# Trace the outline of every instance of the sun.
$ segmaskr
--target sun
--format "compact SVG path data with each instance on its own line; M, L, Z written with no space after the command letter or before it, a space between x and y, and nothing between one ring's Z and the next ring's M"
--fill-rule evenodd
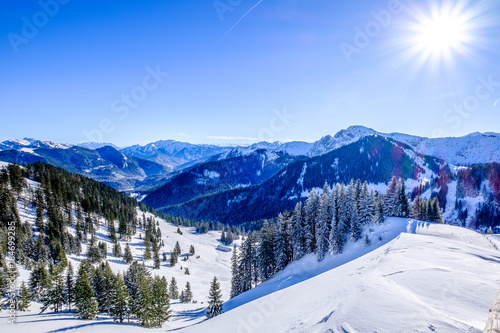
M466 53L473 39L474 24L472 19L474 15L471 11L466 10L465 2L461 1L444 1L439 4L433 3L427 11L420 11L415 13L413 22L408 26L409 34L406 39L405 43L408 48L409 53L417 56L422 64L427 62L431 62L435 64L453 62L453 58L460 54Z
M422 22L422 26L420 27L416 37L416 41L419 48L429 53L437 54L441 54L444 52L449 52L460 47L465 41L466 32L465 25L456 18L450 17L437 17L431 19L426 22Z

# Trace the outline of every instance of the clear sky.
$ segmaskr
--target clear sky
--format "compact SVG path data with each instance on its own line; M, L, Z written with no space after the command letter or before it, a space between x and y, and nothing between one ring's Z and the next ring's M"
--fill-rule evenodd
M286 141L291 140L313 141L351 125L364 125L382 132L402 132L425 136L458 136L473 132L500 132L500 1L322 0L140 0L54 0L28 1L1 1L0 15L0 140L28 137L70 143L94 140L108 142L121 146L167 139L200 143L246 143L262 139Z

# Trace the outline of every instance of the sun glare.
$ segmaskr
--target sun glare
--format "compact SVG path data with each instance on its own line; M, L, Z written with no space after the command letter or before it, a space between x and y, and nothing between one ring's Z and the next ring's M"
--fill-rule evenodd
M458 19L450 17L437 17L425 22L424 21L416 38L418 43L422 49L430 53L441 53L445 51L449 51L458 47L463 43L466 31L465 31L464 26Z
M410 34L405 44L409 47L409 52L413 54L419 58L421 63L431 62L435 64L442 63L451 63L456 55L466 53L471 42L473 42L473 31L475 27L472 22L474 15L471 11L466 9L463 1L445 2L440 5L436 4L431 6L428 11L423 11L417 12L409 28Z

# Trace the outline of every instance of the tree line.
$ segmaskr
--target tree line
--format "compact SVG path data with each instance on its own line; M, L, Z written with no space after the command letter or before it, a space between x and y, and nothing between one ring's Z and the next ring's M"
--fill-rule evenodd
M443 223L438 198L428 200L417 198L411 206L407 195L404 180L393 177L389 184L385 195L373 190L369 190L367 182L351 180L349 185L337 184L332 188L326 183L321 191L312 189L304 203L298 202L293 211L286 211L278 216L277 223L273 224L265 223L259 233L250 233L239 250L233 248L232 265L231 298L253 288L287 266L290 262L300 259L306 254L314 253L320 262L326 256L342 253L345 244L349 239L355 242L363 239L363 227L373 223L382 224L386 216L416 218L432 222ZM369 245L369 234L364 234L365 242Z

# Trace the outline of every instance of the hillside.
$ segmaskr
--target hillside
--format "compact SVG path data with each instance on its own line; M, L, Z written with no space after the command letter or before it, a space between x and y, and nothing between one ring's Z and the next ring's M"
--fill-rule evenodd
M198 198L178 205L163 207L157 202L153 203L153 208L158 208L167 213L197 219L218 220L224 223L234 224L266 218L274 217L284 210L293 208L298 200L305 200L311 188L322 188L325 182L332 184L343 182L347 183L352 179L361 179L375 185L380 183L385 184L394 176L413 181L407 185L409 191L418 186L430 182L431 178L436 177L441 169L441 165L447 169L445 162L431 157L417 154L407 146L389 139L375 136L370 136L317 157L305 159L300 159L287 165L284 169L260 185L236 189Z
M82 262L90 260L96 269L106 262L114 273L124 274L132 267L125 259L125 250L129 245L132 255L131 261L137 261L154 275L168 278L169 285L174 277L177 282L179 293L190 283L194 302L183 303L175 296L170 301L171 318L165 326L172 328L187 326L193 319L202 320L211 279L216 275L220 282L224 300L228 300L230 284L230 252L217 250L221 233L217 231L209 231L203 234L197 233L195 228L179 226L139 209L135 200L103 184L67 172L61 169L42 164L30 165L23 169L0 162L0 169L7 167L10 172L1 171L0 184L0 243L2 250L0 254L0 285L6 297L1 299L3 304L7 299L4 271L7 224L13 222L16 227L16 253L15 260L19 275L17 288L23 282L30 283L33 271L41 265L47 265L50 271L60 267L66 270L66 264L71 264L76 275ZM47 322L51 330L58 328L64 329L82 325L75 312L68 312L67 307L56 313L51 307L39 316L43 300L33 299L28 311L18 313L15 331L40 331L39 321ZM170 258L177 242L181 248L177 263L171 265ZM110 325L114 321L106 312L101 312L98 319ZM96 259L90 255L92 247L96 248L100 248ZM155 262L155 246L160 256L159 268ZM0 319L7 321L8 311L1 311ZM149 246L150 258L146 258L146 247ZM69 212L61 207L69 207L71 217L65 214ZM57 274L52 272L51 279L57 280ZM152 243L145 244L152 237L156 240ZM92 326L100 321L87 321ZM6 184L21 184L19 188ZM114 251L117 247L121 249L119 255ZM132 320L134 327L138 327L137 321ZM91 278L96 279L97 273ZM42 201L48 203L40 205Z
M174 205L185 202L198 197L238 188L243 188L264 182L297 158L292 156L274 153L265 149L259 149L247 155L236 156L225 159L207 162L185 170L178 175L173 177L163 186L149 193L143 201L151 207L158 207Z
M451 226L417 223L413 221L414 234L404 233L372 252L344 264L340 256L319 264L306 257L290 266L267 282L227 303L227 312L214 319L180 331L185 333L196 332L413 332L482 332L488 317L488 310L492 306L500 280L497 273L500 269L500 253L492 244L498 244L499 239L493 236L486 237L473 231ZM346 251L346 256L366 252L352 244ZM310 269L323 274L311 277ZM407 221L392 221L402 227Z

